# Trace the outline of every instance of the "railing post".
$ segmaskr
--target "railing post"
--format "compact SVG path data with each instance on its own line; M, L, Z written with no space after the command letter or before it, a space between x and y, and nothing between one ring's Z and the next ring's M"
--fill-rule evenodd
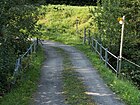
M96 39L95 44L95 48L97 52L98 50L98 44Z
M121 64L122 60L119 55L119 61L118 65L119 63L118 68L118 76L120 74L121 70Z
M102 44L100 44L100 59L102 59Z
M83 44L85 44L86 40L86 28L84 28L84 33Z
M124 31L125 18L125 16L123 16L122 21L122 27L121 32L121 36L120 49L119 62L119 68L118 72L120 75L121 68L122 56L122 51L123 43Z
M15 69L14 70L13 77L12 84L15 84L16 80L16 78L18 70L19 62L19 57L16 61Z
M30 49L31 48L27 49L27 56L31 55L30 54Z
M19 66L22 70L22 59L20 55L19 60Z
M31 52L30 52L32 55L32 48L33 46L31 44Z
M36 52L36 41L34 41L34 52Z
M76 22L76 33L78 33L79 32L78 27L79 21L77 17Z
M91 41L92 48L94 48L94 41L92 36Z
M116 70L118 74L119 68L119 56L117 59L117 63Z
M37 47L39 43L39 39L37 37Z
M106 47L105 52L105 65L107 68L108 56L108 49Z
M91 39L90 34L90 30L88 30L88 45L90 45Z

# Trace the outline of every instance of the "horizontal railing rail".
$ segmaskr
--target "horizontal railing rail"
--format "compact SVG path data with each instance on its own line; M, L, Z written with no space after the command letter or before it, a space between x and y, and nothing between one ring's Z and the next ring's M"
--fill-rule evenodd
M121 58L123 59L131 64L135 65L136 67L140 68L140 65L137 64L123 57Z
M110 67L113 71L117 73L118 71L118 67L114 68L109 62L108 57L109 55L115 58L117 63L118 59L119 61L118 57L109 51L108 52L108 48L103 47L102 44L100 44L97 40L92 37L91 40L92 43L91 44L92 48L98 53L99 56L100 54L100 58L105 62L105 65ZM104 50L104 55L103 53ZM117 64L117 66L118 66L118 65Z
M108 50L108 48L106 48L99 43L95 38L90 36L91 35L90 30L88 30L88 34L87 36L86 27L84 30L83 44L85 44L87 41L88 45L89 45L95 50L100 57L105 63L105 65L110 67L116 74L119 74L120 70L119 72L120 69L118 68L122 65L120 63L121 61L121 60L119 56L118 57ZM140 65L137 64L123 57L121 58L126 61L139 68L140 68ZM117 59L115 60L116 62L116 67L113 67L115 66L111 64L109 60L109 56L114 59Z

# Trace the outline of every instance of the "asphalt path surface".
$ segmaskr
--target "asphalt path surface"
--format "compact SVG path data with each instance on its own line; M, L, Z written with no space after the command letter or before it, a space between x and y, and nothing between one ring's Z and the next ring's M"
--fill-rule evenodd
M92 65L89 60L88 60L84 54L75 48L71 46L62 44L60 43L48 41L44 41L43 44L46 54L46 59L42 67L42 72L40 80L38 87L38 89L34 96L33 101L33 105L66 105L65 103L65 99L63 95L63 91L62 87L63 85L62 78L61 74L63 69L63 56L61 56L60 52L57 51L56 48L60 48L67 52L69 54L73 67L78 74L79 77L83 82L86 87L86 91L85 93L91 96L92 100L98 105L125 105L108 87L104 82L98 73L92 66Z

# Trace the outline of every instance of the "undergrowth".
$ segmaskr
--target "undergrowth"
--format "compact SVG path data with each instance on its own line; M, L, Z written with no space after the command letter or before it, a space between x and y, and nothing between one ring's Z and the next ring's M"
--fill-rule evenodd
M42 48L39 48L37 52L32 55L31 65L24 73L22 77L24 77L16 84L15 84L14 88L1 99L0 104L1 105L29 105L30 101L32 97L32 95L35 91L37 87L38 80L40 75L40 71L41 65L44 59L44 52Z
M78 45L75 46L82 51L90 60L95 68L98 70L101 75L101 76L109 87L128 105L140 105L140 92L137 87L133 86L131 82L124 78L119 78L112 72L113 71L106 67L105 67L104 63L100 60L98 55L94 52L93 52L89 46L85 45L83 45L85 46L81 45L76 46Z

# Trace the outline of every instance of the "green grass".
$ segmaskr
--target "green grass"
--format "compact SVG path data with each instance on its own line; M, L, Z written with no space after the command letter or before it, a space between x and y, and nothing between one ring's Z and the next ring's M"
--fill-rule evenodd
M29 105L32 95L35 91L37 88L37 84L39 79L40 73L40 71L41 65L44 59L44 52L42 48L39 48L38 52L37 53L32 55L33 56L32 60L31 65L28 70L24 73L24 78L21 79L20 82L15 85L15 88L12 89L11 92L6 94L2 99L0 105Z
M98 55L94 52L92 52L91 48L89 46L85 45L84 46L82 45L78 45L74 46L76 47L82 51L90 60L92 62L93 66L94 67L98 70L101 75L101 76L109 87L128 105L140 105L140 92L137 87L133 86L131 82L126 79L122 78L117 78L116 74L112 73L112 71L108 68L105 67L104 63L100 60Z
M93 65L93 67L97 69L106 83L126 104L131 105L140 105L140 91L134 86L133 86L131 82L125 79L121 78L117 78L115 74L111 72L112 71L108 68L106 68L104 64L97 55L96 53L92 52L89 46L83 46L82 43L83 31L84 27L89 28L90 28L92 32L96 32L97 29L95 24L93 24L94 22L93 18L95 17L93 16L92 16L89 10L89 7L80 7L74 6L54 5L50 5L47 7L43 7L40 9L44 8L46 9L46 13L44 18L40 19L39 23L42 24L45 31L42 31L43 35L42 38L52 40L57 41L74 46L76 47L85 53L88 58L89 58ZM80 22L79 25L79 33L76 33L76 26L75 21L77 16L78 17ZM70 76L69 78L73 79L72 75L68 75ZM90 7L91 8L94 10L95 7ZM69 68L67 69L73 69L71 68L67 67ZM70 81L75 81L73 80L72 80ZM45 23L44 21L45 19Z
M85 95L85 91L86 91L84 86L82 80L79 79L77 75L78 75L74 70L74 68L72 68L72 64L70 60L69 56L66 52L61 49L58 49L63 56L64 57L63 61L63 65L64 69L62 74L63 76L63 80L64 86L63 86L65 98L66 103L72 105L95 105L91 100L91 99L86 93Z
M83 29L86 28L92 28L92 32L93 31L97 30L95 26L95 24L92 24L93 18L94 17L90 12L90 8L94 9L94 7L82 7L74 6L56 5L51 5L47 6L42 6L40 9L41 12L45 11L45 16L40 18L40 22L39 20L38 24L42 24L43 27L41 33L42 31L43 35L42 37L46 39L48 38L49 39L57 41L62 42L65 40L65 43L70 43L72 44L74 42L79 43L79 38L80 38L84 35L80 34L77 34L76 31L76 21L77 17L79 21L78 27L78 31L79 33L83 33Z

